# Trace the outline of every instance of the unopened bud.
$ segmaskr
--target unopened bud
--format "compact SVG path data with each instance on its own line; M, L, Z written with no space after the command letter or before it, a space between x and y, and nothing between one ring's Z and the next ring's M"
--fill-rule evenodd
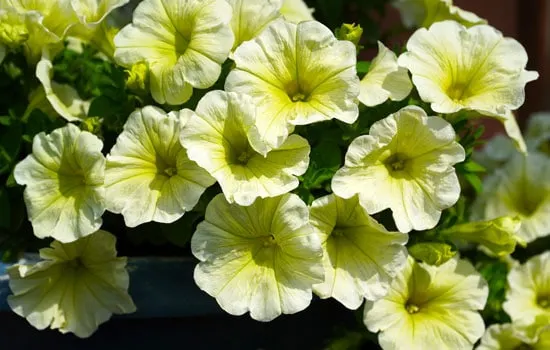
M147 91L148 79L149 71L148 66L145 62L140 62L135 64L128 70L126 70L127 75L126 86L129 89L136 92L143 92Z
M358 52L363 47L359 44L363 31L360 25L344 23L341 27L337 28L335 32L336 37L340 40L344 40L351 41L356 47Z

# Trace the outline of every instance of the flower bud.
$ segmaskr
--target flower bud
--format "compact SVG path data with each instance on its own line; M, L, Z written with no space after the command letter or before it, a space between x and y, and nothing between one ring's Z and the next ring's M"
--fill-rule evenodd
M440 233L448 239L459 239L480 244L484 251L494 255L501 256L511 254L515 249L517 242L521 245L526 244L516 235L521 225L521 220L517 217L501 217L496 219L488 221L472 222L458 225L448 228Z
M147 91L148 80L149 72L148 65L144 62L140 62L135 64L128 70L125 71L127 72L126 87L129 89L136 92L143 92Z
M409 249L409 254L415 258L415 259L420 260L430 265L440 266L449 260L456 255L456 250L449 244L442 242L421 242L412 245Z
M360 25L344 23L341 27L337 28L335 32L336 37L340 40L347 40L352 42L356 47L358 52L362 47L359 43L363 32L363 30Z

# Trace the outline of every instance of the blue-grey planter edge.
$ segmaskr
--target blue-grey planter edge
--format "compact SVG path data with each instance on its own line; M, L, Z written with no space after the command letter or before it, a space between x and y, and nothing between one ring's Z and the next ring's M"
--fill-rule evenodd
M174 257L130 257L128 261L128 269L130 276L130 283L129 292L137 307L137 312L127 315L119 315L115 317L146 318L161 318L203 316L223 313L221 309L214 299L197 287L193 279L193 271L197 262L194 258ZM6 269L14 264L0 263L0 312L11 311L7 303L7 296L11 294ZM38 256L29 254L24 257L26 261L37 261Z

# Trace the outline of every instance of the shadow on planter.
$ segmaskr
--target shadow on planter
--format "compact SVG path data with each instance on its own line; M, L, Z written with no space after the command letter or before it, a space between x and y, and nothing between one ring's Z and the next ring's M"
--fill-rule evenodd
M135 314L115 316L104 324L88 339L80 339L71 334L63 335L53 330L37 331L25 320L12 312L5 299L10 293L5 269L10 265L0 264L0 336L10 348L27 349L42 347L59 350L70 349L143 349L237 349L241 350L310 349L323 349L336 328L356 325L354 313L332 300L323 301L315 299L307 310L293 315L283 315L268 323L253 321L248 314L238 317L226 314L217 304L215 300L197 287L193 279L193 271L197 261L190 258L129 258L128 265L130 276L130 293L138 309ZM29 255L25 258L31 262L37 257Z

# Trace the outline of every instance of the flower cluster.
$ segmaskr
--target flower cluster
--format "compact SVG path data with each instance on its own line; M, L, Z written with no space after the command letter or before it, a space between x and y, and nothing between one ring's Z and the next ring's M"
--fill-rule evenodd
M525 85L539 75L526 69L527 55L520 43L505 36L482 19L453 5L451 0L394 1L407 26L417 28L399 55L377 41L378 53L370 62L357 60L362 28L346 23L335 33L315 19L303 0L142 0L125 26L114 30L105 18L127 0L47 1L0 0L0 58L12 65L11 58L21 54L37 76L18 124L31 125L42 115L50 124L25 136L33 143L9 164L11 187L24 186L23 197L33 235L52 244L40 250L40 262L15 264L9 271L11 308L38 329L51 328L88 338L112 314L131 313L137 309L128 293L129 279L125 258L117 257L115 236L102 230L105 211L126 230L146 223L168 225L184 222L194 231L188 242L197 261L194 282L227 312L265 322L306 309L314 297L333 298L352 311L364 305L364 327L377 334L380 347L387 349L468 349L482 339L478 349L498 349L506 342L543 349L550 340L550 251L530 259L522 265L510 257L516 247L550 235L550 123L540 115L533 118L524 140L513 113L525 102ZM487 327L480 312L493 303L491 279L483 271L479 256L510 267L505 300L498 301L512 322ZM508 136L501 136L480 152L475 151L480 135L477 119L488 116L502 122ZM89 64L101 79L74 78L65 73L76 63ZM473 159L495 171L481 182L478 174L485 169Z

